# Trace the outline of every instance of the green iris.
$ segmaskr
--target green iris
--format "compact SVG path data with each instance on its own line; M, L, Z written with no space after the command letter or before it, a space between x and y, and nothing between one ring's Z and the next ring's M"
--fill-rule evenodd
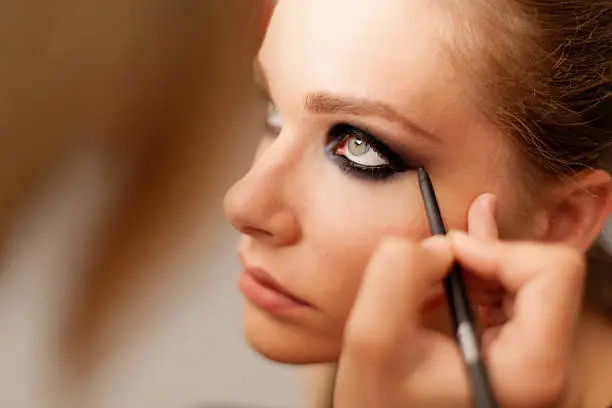
M370 149L369 144L363 140L357 137L352 137L349 141L347 145L347 149L352 155L357 156L361 156L367 153Z

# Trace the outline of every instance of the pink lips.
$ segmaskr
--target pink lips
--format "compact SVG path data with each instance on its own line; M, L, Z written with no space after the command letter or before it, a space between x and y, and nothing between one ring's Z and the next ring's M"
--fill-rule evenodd
M238 286L243 295L255 306L272 314L283 316L289 315L300 309L309 308L314 307L304 300L297 297L287 290L263 269L254 267L245 267L239 278ZM421 306L421 312L427 314L431 313L443 307L447 304L443 287L440 285L430 291ZM241 258L243 265L247 263Z
M242 273L239 280L239 288L246 298L253 304L259 308L277 315L285 315L289 314L297 309L312 306L303 300L296 297L289 292L283 287L266 272L258 268L246 268Z

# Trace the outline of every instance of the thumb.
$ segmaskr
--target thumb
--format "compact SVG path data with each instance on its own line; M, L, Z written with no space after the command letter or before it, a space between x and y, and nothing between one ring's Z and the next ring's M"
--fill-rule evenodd
M408 338L418 329L420 322L420 307L428 293L440 283L450 268L453 260L452 248L446 239L438 236L430 238L420 243L396 238L388 239L383 242L373 256L368 266L345 330L343 354L348 353L367 365L369 369L375 369L375 365L387 366L397 360L398 352L406 349Z

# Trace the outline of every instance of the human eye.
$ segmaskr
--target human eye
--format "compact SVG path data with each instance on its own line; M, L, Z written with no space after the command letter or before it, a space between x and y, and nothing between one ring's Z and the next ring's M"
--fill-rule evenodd
M412 168L395 152L367 131L358 128L347 124L336 124L329 132L329 152L339 165L342 170L349 174L371 180L380 180L387 179L398 173L404 172Z
M281 132L283 124L283 119L281 114L277 106L272 100L268 99L267 104L266 116L265 121L265 127L268 132L272 135L277 136Z

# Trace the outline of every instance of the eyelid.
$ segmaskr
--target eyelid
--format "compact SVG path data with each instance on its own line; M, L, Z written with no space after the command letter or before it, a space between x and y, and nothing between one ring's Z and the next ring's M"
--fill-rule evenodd
M382 140L377 134L377 133L370 130L366 127L347 124L346 125L363 135L366 140L375 151L387 159L392 165L410 168L416 168L414 158L401 152L406 149L399 149L392 144Z
M271 134L275 135L279 135L282 130L283 124L283 120L282 115L279 110L276 106L272 101L268 101L266 109L266 113L265 124L266 128ZM270 112L272 107L274 108L274 112Z
M351 120L341 121L336 121L332 128L338 125L344 125L363 133L370 139L374 141L374 149L385 156L390 152L392 156L399 158L404 165L411 168L418 168L424 161L423 157L413 150L401 145L393 140L391 136L385 136L389 132L380 131L373 128L359 119L355 119L353 125ZM267 86L267 83L259 75L255 74L254 81L259 94L267 104L271 103L278 108L278 106L274 100ZM278 134L280 129L272 129L268 126L266 126L269 131L274 134ZM380 152L376 146L381 146L388 152ZM330 145L327 150L333 149ZM266 113L268 108L266 104ZM266 124L268 123L266 118Z
M276 114L282 116L276 104L266 90L259 88L259 96L263 99L265 112L264 117L264 126L266 131L271 135L278 136L282 130L282 126L277 126L272 123L270 115L270 107L273 106L276 110Z
M260 83L256 83L257 92L262 99L263 99L266 104L266 109L268 108L270 104L274 105L277 109L278 111L278 106L268 89L261 84Z

